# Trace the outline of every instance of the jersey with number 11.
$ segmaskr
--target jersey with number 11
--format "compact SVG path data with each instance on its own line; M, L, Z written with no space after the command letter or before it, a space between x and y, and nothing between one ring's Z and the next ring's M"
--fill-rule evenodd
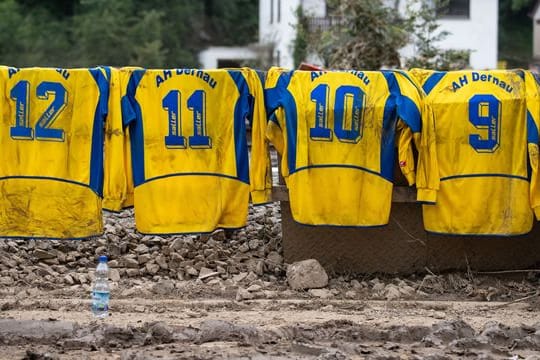
M246 121L252 118L255 128L264 120L265 110L256 110L264 104L262 84L254 70L218 70L173 69L169 70L134 70L129 82L126 95L122 100L124 124L130 126L136 226L142 233L160 233L165 234L210 232L217 228L237 228L246 224L250 188L250 179L246 127ZM254 198L253 202L263 202L267 199ZM254 175L251 183L252 187L257 180ZM259 156L252 151L252 158Z
M101 200L103 181L103 127L107 111L108 83L100 69L69 69L0 67L0 215L0 236L19 237L76 238L93 236L102 233Z

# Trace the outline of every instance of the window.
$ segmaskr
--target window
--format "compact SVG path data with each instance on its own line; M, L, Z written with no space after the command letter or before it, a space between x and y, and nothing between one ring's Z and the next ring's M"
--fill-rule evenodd
M270 24L272 24L274 19L274 0L270 0Z
M470 0L449 0L447 4L437 9L437 15L440 17L447 17L470 18Z
M280 23L281 17L281 0L277 0L277 23Z

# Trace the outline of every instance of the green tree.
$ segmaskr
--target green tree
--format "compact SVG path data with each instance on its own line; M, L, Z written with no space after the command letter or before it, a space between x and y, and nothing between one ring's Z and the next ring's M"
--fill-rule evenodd
M61 58L61 54L65 54L69 48L69 39L64 29L63 21L54 17L47 8L37 7L30 12L14 0L1 0L0 5L0 63L16 66L60 66L67 65L67 61Z
M414 56L406 60L405 65L408 68L423 68L441 70L454 70L466 68L469 64L470 50L465 50L443 49L439 47L438 43L451 34L447 31L441 31L439 23L437 22L438 18L436 7L442 8L447 4L448 0L437 0L433 3L422 0L413 0L407 4L406 16L407 18L407 25L410 29L412 46L416 49Z
M75 66L87 66L103 64L116 66L129 65L136 65L148 67L159 67L163 65L166 53L161 44L162 32L161 22L163 14L156 10L139 12L133 0L110 1L106 0L86 0L79 5L73 18L73 39L74 43L72 61Z
M330 8L334 9L330 16L340 19L337 25L324 32L316 45L319 55L324 59L327 66L336 69L354 68L368 70L377 70L384 66L399 66L399 51L407 42L408 33L402 25L402 20L394 9L385 5L382 0L329 0Z
M498 47L499 59L506 61L509 68L523 67L527 67L532 57L532 37L533 33L532 20L527 14L531 11L536 2L535 0L500 0L499 7L499 45Z

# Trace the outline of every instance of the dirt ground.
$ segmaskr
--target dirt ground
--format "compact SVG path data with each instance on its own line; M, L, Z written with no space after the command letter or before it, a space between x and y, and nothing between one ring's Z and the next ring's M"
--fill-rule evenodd
M235 293L196 281L178 286L168 293L158 294L149 290L156 288L153 282L121 282L112 292L110 317L102 320L94 319L89 309L89 293L81 287L52 290L21 287L0 289L0 359L344 359L540 359L540 300L537 292L539 280L529 275L528 279L486 277L475 280L476 294L448 290L444 285L449 277L441 277L441 291L432 291L435 285L422 285L427 292L425 296L395 301L377 300L369 288L354 299L346 299L346 289L339 289L339 284L333 286L335 296L323 300L307 292L287 290L286 284L274 287L271 298L237 301ZM465 278L463 273L450 278Z

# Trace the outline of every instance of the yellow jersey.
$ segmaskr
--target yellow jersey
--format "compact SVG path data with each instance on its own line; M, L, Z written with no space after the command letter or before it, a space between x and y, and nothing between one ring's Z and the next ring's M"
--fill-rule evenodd
M133 70L142 68L138 67L123 67L119 69L111 67L102 67L102 70L110 81L109 94L109 109L106 123L104 151L105 152L104 173L104 179L103 208L110 211L119 211L125 208L133 207L134 203L134 189L131 164L131 154L129 128L124 128L122 118L121 100L126 94L128 80Z
M530 232L533 221L533 211L540 216L540 199L538 185L538 119L540 115L537 85L531 73L522 70L437 72L413 68L409 73L425 92L424 128L434 129L423 134L433 146L429 150L431 157L427 164L422 162L429 158L421 155L417 176L418 200L424 202L423 211L424 226L427 231L436 233L474 235L516 235Z
M0 99L1 109L0 138L0 236L43 238L82 238L99 235L102 231L103 148L103 130L105 117L107 113L108 83L100 69L69 69L0 67Z
M270 140L282 156L281 172L287 182L291 209L294 220L302 224L369 227L387 225L389 218L393 186L394 159L399 119L417 135L421 130L421 98L415 85L402 74L395 72L327 71L287 71L276 67L268 72L265 97L267 110L270 117L267 134ZM414 162L403 160L400 165L410 184L414 183ZM404 148L399 151L401 158L410 152ZM405 147L411 147L410 141L398 142Z
M133 177L135 189L135 219L138 230L143 233L161 234L210 232L218 228L239 228L246 224L250 189L253 203L269 202L270 191L267 175L267 152L260 140L264 141L265 117L263 93L261 82L255 71L247 69L230 70L171 69L167 70L134 70L128 83L127 94L122 100L124 126L130 126ZM246 129L246 121L251 121L253 130L251 160L259 167L252 169L251 184Z

